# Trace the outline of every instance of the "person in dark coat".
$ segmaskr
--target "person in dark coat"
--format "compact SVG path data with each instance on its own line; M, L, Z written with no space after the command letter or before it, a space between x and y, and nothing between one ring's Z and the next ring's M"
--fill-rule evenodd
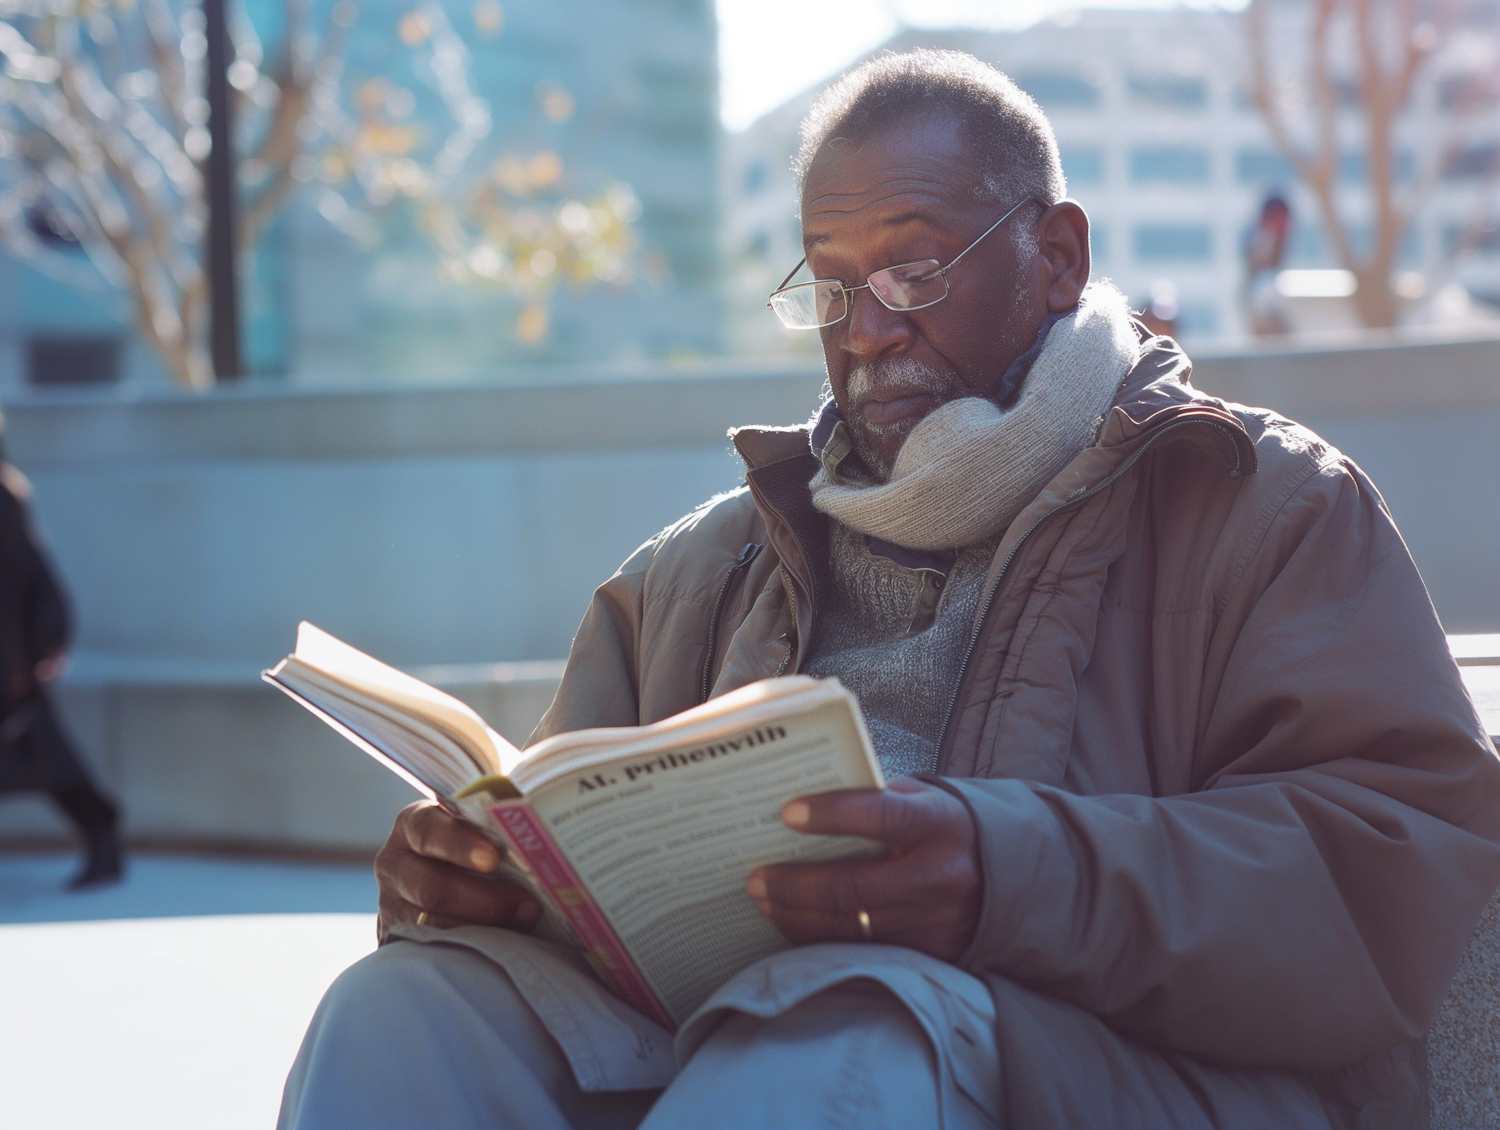
M70 630L67 600L33 532L28 506L31 491L29 481L0 455L0 794L15 792L45 792L83 836L87 852L84 865L68 886L76 890L117 882L123 874L117 806L98 791L58 720L46 684L62 671Z

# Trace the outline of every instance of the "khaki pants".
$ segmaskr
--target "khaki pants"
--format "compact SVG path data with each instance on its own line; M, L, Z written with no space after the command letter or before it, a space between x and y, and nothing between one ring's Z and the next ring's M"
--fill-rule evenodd
M327 992L287 1081L280 1130L341 1130L418 1127L423 1130L676 1128L991 1127L1232 1127L1326 1130L1328 1123L1308 1081L1286 1072L1225 1071L1177 1061L1122 1040L1085 1013L1017 987L1014 999L995 1000L985 985L954 967L897 946L837 945L802 947L765 960L730 981L673 1037L605 992L573 954L523 935L468 926L459 930L403 929L411 940L388 944L344 973Z

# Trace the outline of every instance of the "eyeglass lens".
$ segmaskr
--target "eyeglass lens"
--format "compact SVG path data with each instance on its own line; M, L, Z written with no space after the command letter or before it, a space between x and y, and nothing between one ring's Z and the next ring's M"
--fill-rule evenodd
M771 306L784 325L792 329L811 329L830 325L842 320L848 312L849 292L837 281L818 281L787 288L772 296ZM890 310L907 310L933 304L945 297L948 291L946 279L936 261L922 261L884 269L869 276L868 284L879 300Z
M940 301L947 293L947 282L936 261L920 261L887 268L870 275L867 281L873 292L889 308L899 310L910 309Z
M784 325L792 329L811 329L835 323L843 318L847 310L847 297L844 287L839 282L819 281L790 287L773 295L771 299L772 308Z

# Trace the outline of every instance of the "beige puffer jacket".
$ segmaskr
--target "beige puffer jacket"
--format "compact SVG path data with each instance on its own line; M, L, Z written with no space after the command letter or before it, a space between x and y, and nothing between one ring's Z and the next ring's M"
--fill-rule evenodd
M1426 1102L1421 1042L1481 912L1500 879L1500 766L1463 688L1425 589L1379 494L1355 465L1312 433L1270 412L1222 403L1191 388L1188 361L1168 339L1154 339L1126 381L1099 437L1020 514L999 546L941 741L939 774L970 803L980 828L987 889L980 927L961 964L982 976L1005 977L1088 1010L1125 1036L1221 1065L1280 1067L1315 1073L1335 1126L1423 1125ZM806 485L817 467L803 429L744 428L733 437L748 466L748 487L713 500L649 541L599 590L575 640L561 691L533 739L577 727L647 724L758 678L796 670L828 585L827 520L813 509Z

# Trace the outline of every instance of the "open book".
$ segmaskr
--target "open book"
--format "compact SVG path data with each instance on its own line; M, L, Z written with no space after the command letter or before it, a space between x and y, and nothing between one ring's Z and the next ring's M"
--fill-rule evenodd
M650 726L586 730L556 735L523 752L488 727L470 707L303 622L294 653L263 676L427 795L480 827L506 850L506 875L532 889L544 909L537 933L579 947L616 995L671 1030L739 970L790 944L759 912L743 887L750 871L765 864L870 856L880 850L871 840L794 833L780 821L781 806L795 797L837 789L885 787L857 701L838 681L793 676L762 680Z

